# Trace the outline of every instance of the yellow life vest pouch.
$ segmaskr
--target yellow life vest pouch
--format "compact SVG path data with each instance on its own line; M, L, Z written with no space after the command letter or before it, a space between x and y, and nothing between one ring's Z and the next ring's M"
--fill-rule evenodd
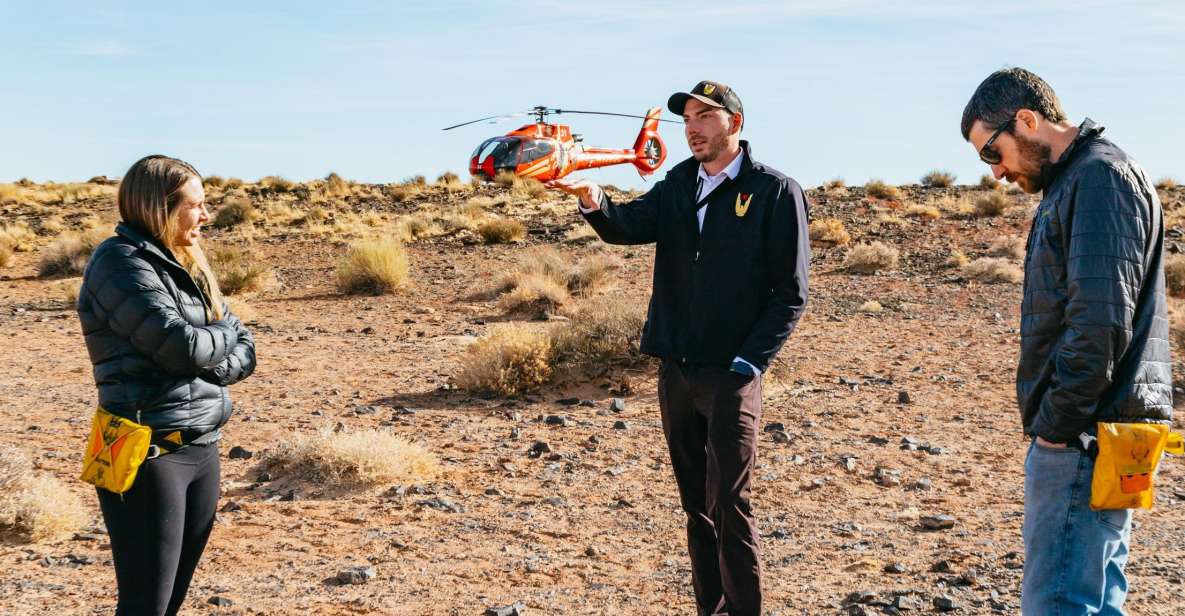
M1090 506L1092 510L1117 509L1151 509L1154 501L1154 483L1157 467L1165 452L1181 455L1185 452L1185 441L1180 433L1170 432L1168 425L1144 423L1109 423L1099 422L1098 427L1098 451L1092 478Z
M91 431L83 461L81 480L117 494L122 494L132 487L139 468L148 456L152 438L152 430L148 427L98 408L93 418Z

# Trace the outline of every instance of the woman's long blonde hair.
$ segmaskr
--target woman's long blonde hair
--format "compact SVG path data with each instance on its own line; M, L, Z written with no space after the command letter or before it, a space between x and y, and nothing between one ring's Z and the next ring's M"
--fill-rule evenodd
M215 320L223 318L223 298L216 279L200 246L196 243L190 246L176 246L179 191L191 178L202 178L193 166L181 160L160 155L152 155L140 159L129 169L120 182L117 201L122 220L148 232L187 269L206 295L208 317Z

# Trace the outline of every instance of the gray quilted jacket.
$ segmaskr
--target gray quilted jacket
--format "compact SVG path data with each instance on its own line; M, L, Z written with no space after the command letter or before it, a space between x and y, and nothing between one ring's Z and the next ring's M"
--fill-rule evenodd
M1172 410L1172 387L1163 263L1164 230L1161 205L1157 193L1143 169L1117 146L1100 136L1104 128L1088 119L1080 127L1076 140L1053 166L1028 239L1021 321L1021 350L1017 380L1018 400L1025 431L1056 443L1070 442L1081 432L1093 432L1097 421L1170 422Z
M201 443L217 440L219 428L229 419L232 409L227 386L249 377L256 365L253 337L234 315L225 310L226 318L208 323L202 292L190 274L167 252L140 230L125 223L118 224L115 236L104 241L94 252L86 268L77 307L98 391L98 404L109 412L145 423L156 432L186 431L187 438L202 434Z

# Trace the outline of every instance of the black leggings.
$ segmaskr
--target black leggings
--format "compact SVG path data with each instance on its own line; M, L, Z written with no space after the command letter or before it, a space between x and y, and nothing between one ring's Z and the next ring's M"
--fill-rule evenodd
M101 489L97 490L101 509L109 534L118 585L118 604L116 616L159 616L176 614L184 601L189 585L213 526L219 492L220 468L217 444L191 446L146 462L141 466L132 488L121 496Z

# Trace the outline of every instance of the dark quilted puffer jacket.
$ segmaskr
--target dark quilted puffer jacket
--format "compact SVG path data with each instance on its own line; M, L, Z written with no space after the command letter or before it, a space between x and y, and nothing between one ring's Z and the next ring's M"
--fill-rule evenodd
M202 435L201 442L216 441L221 426L230 418L232 408L227 386L249 377L256 365L253 335L226 309L226 318L208 323L202 292L190 274L164 249L137 228L121 222L114 235L96 249L85 271L77 307L97 386L99 405L108 411L150 426L156 432L184 431L190 435Z
M1095 421L1169 422L1172 414L1172 387L1163 260L1164 235L1162 211L1157 193L1143 169L1114 144L1100 136L1104 128L1088 119L1081 125L1076 139L1055 165L1034 218L1028 242L1021 321L1021 351L1016 389L1025 431L1057 443L1071 442L1081 432L1094 432Z

